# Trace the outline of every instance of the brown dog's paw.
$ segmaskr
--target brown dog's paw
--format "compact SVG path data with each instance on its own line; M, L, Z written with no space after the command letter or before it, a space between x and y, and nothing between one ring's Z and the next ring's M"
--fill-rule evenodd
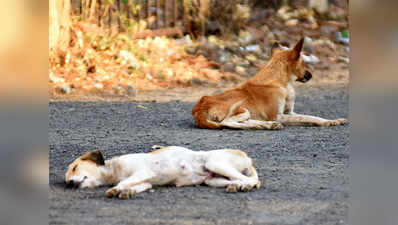
M118 196L121 191L121 190L115 187L111 188L106 191L106 195L109 199L110 198Z
M343 125L347 124L348 121L346 120L348 119L340 118L336 120L338 123L338 125Z
M132 197L135 193L136 192L129 189L125 189L127 190L122 190L119 195L118 197L121 199L128 199Z
M272 130L280 130L284 128L285 127L281 124L283 123L277 122L273 122L270 128Z
M320 126L330 127L328 126L336 126L337 124L337 122L333 120L329 120L325 122Z
M347 121L348 120L344 119L340 118L342 119L330 120L326 121L323 125L322 123L322 126L332 126L343 125L347 123Z

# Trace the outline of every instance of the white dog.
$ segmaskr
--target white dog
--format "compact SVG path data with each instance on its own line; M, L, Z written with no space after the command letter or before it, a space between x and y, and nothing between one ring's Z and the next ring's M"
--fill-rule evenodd
M178 187L205 183L207 185L214 187L226 187L227 192L247 191L255 187L259 188L261 184L251 159L241 150L226 149L207 151L193 151L184 147L172 146L167 147L153 146L159 150L148 153L141 153L124 155L105 161L100 150L95 150L88 152L70 164L65 176L67 187L83 188L88 187L93 187L105 185L116 185L106 191L106 196L109 197L129 198L133 195L149 189L154 185L159 185L174 184Z

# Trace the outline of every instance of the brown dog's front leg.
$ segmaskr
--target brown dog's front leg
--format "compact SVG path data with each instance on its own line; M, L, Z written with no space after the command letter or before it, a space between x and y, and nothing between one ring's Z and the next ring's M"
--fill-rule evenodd
M275 130L279 130L283 129L283 125L280 122L276 121L266 121L254 120L248 119L250 120L239 122L234 122L232 121L224 123L223 122L223 126L236 129L260 129Z
M288 114L285 114L281 115L278 121L285 125L298 125L319 126L330 126L343 125L347 123L347 120L342 118L334 120L329 120L318 117L308 115L296 114L286 115Z

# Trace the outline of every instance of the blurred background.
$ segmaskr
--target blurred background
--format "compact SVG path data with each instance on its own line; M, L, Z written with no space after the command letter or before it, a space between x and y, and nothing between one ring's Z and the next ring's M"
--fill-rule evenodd
M352 207L350 211L350 224L397 224L397 146L395 114L397 106L397 74L396 63L398 54L397 1L354 0L348 1L275 0L271 1L159 1L104 0L98 1L45 1L41 0L21 1L3 1L0 10L0 22L2 29L0 44L0 122L1 151L0 224L43 224L47 222L48 213L47 200L48 177L47 108L48 101L67 100L170 100L184 98L188 101L196 100L202 93L210 94L244 81L257 72L259 68L268 61L270 45L276 41L289 46L303 36L307 36L305 52L316 75L311 85L337 83L345 85L350 81L351 106L350 111L352 157Z
M325 0L314 1L298 0L285 1L269 0L265 1L249 0L220 1L214 0L146 0L142 1L124 0L74 0L70 1L50 1L50 43L49 94L51 100L166 100L175 99L195 101L205 93L211 93L233 86L246 80L257 73L268 61L272 44L278 42L286 46L293 44L302 37L306 37L305 55L316 74L312 84L327 83L348 83L349 44L348 15L348 2L344 0L329 1Z

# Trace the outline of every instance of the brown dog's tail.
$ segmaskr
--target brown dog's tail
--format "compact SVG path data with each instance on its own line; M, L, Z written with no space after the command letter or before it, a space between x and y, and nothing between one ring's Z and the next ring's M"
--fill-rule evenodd
M193 113L193 116L197 125L201 128L216 129L221 128L222 126L220 123L212 121L207 118L207 111L205 110L200 110Z
M221 124L210 120L208 120L208 112L209 108L207 103L208 101L209 96L203 96L200 100L194 107L192 110L192 114L197 125L201 128L205 128L214 129L221 128L222 126Z
M192 114L194 118L196 123L200 128L217 129L223 127L222 123L220 122L213 121L208 119L208 112L209 108L208 107L204 107L206 99L207 96L204 96L195 106L192 111ZM245 100L241 100L231 105L231 106L225 116L224 119L230 117L242 104Z

